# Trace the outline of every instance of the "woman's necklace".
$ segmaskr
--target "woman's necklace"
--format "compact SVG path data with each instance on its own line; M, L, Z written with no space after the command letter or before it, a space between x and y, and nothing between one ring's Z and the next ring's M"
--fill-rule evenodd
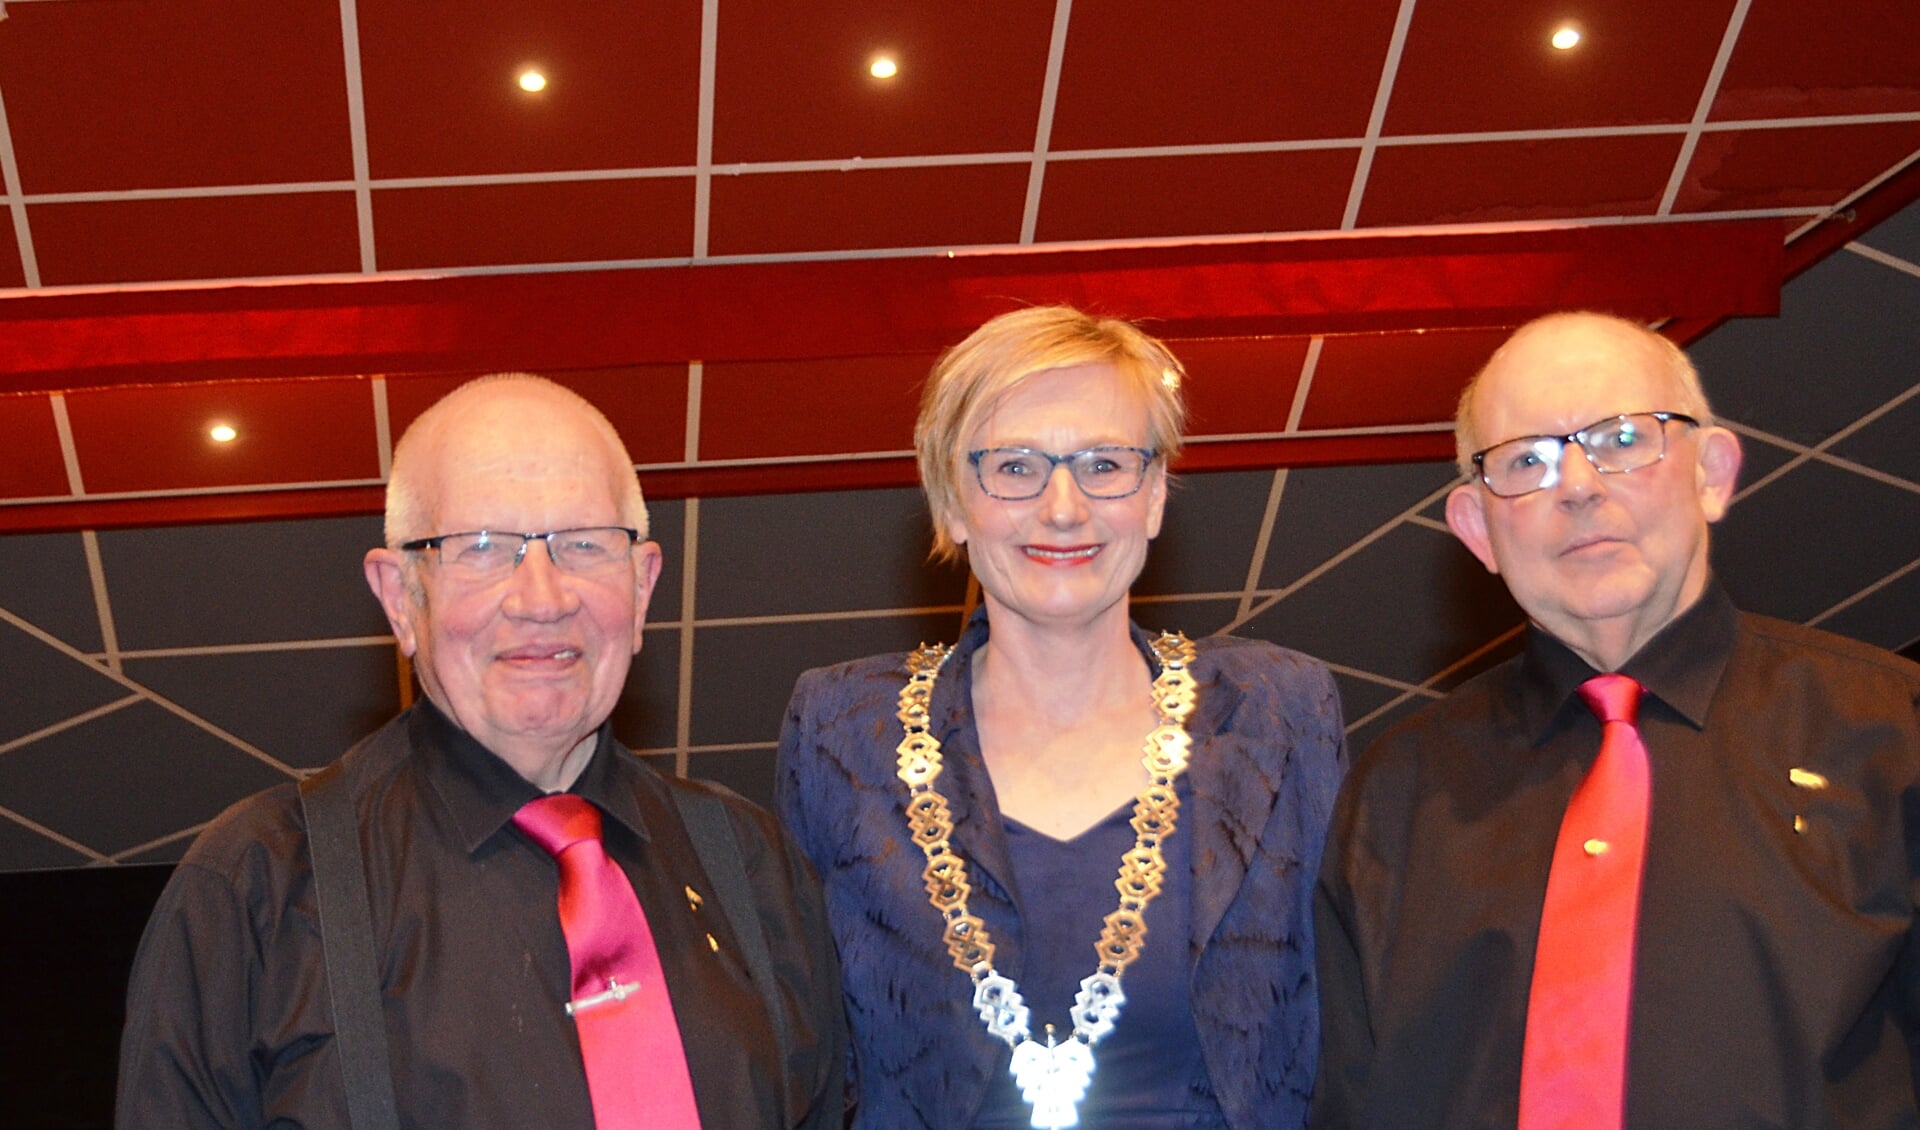
M1191 741L1184 727L1196 701L1195 683L1188 670L1195 657L1194 645L1179 633L1163 633L1151 645L1162 667L1151 688L1159 723L1146 738L1142 761L1151 781L1136 797L1132 825L1137 835L1132 849L1122 855L1117 878L1118 908L1106 916L1096 948L1097 971L1081 981L1072 1011L1071 1039L1056 1045L1050 1024L1045 1046L1030 1037L1028 1010L1014 981L996 972L991 961L994 947L985 924L968 910L969 883L965 862L950 848L953 829L948 803L934 786L943 766L940 741L929 732L929 706L935 681L952 648L927 644L907 656L909 680L900 693L898 714L906 733L898 748L898 775L909 791L906 811L913 839L927 857L923 876L931 904L945 924L944 939L956 966L974 982L973 1004L991 1034L1014 1048L1010 1071L1033 1110L1031 1125L1039 1130L1077 1126L1077 1103L1083 1098L1095 1069L1092 1047L1110 1032L1125 1000L1119 980L1140 953L1146 936L1145 910L1161 888L1165 865L1160 845L1175 832L1178 806L1175 781L1186 768Z

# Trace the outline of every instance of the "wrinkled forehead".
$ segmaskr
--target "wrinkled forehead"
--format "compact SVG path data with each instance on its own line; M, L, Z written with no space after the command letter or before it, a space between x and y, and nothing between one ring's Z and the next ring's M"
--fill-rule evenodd
M502 512L524 511L535 505L563 511L581 521L611 521L618 515L613 490L617 462L601 432L575 413L540 397L500 397L487 400L442 421L421 452L425 501L437 522L486 519L498 522Z
M1685 391L1667 356L1655 344L1627 329L1596 321L1551 326L1513 339L1492 359L1475 390L1473 405L1477 447L1520 436L1569 433L1604 418L1625 413L1668 410L1682 411Z

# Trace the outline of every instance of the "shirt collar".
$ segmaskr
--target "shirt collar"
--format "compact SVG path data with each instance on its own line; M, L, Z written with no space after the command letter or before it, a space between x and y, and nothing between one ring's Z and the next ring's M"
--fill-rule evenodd
M1648 701L1657 702L1698 730L1704 727L1710 705L1729 661L1738 629L1738 612L1718 582L1710 582L1701 597L1633 654L1619 670L1644 687L1643 711ZM1528 731L1537 740L1544 740L1558 725L1565 725L1566 711L1580 684L1599 673L1561 641L1536 625L1530 627L1522 660L1520 690Z
M408 724L413 751L432 789L450 812L466 850L472 855L508 825L519 808L543 793L423 698L411 709ZM613 739L610 724L603 723L596 736L596 747L588 764L569 791L586 799L642 841L649 839L631 780L638 768L628 762L631 756Z

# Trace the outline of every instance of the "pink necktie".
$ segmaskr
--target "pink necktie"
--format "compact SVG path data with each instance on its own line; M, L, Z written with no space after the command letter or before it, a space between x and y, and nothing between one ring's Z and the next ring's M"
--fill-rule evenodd
M1650 777L1646 750L1635 724L1641 686L1628 676L1606 673L1582 684L1578 692L1604 724L1598 759L1571 798L1559 830L1546 891L1527 1014L1519 1102L1518 1130L1616 1130L1623 1125L1628 1033L1636 927L1649 813Z
M597 1130L697 1130L700 1124L680 1035L653 936L629 880L603 850L600 812L589 802L571 794L551 794L526 803L514 816L513 823L556 858L560 872L558 908L570 955L573 999L566 1006L576 1023Z

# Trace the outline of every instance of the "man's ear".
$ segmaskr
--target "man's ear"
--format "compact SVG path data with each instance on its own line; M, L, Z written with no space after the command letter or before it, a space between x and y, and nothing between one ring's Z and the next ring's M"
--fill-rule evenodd
M1716 426L1700 430L1697 436L1698 452L1696 483L1702 510L1708 522L1717 522L1725 515L1735 490L1743 460L1743 451L1738 436L1730 430Z
M634 548L635 585L633 631L633 652L638 653L642 644L642 634L646 612L663 565L663 555L659 545L651 540L637 544Z
M367 583L382 606L399 647L404 655L412 658L417 648L417 637L413 621L415 610L407 585L405 553L382 547L369 550L362 562Z
M1449 528L1490 573L1499 574L1499 569L1489 538L1485 509L1487 497L1477 484L1469 482L1457 486L1449 493L1445 513Z

